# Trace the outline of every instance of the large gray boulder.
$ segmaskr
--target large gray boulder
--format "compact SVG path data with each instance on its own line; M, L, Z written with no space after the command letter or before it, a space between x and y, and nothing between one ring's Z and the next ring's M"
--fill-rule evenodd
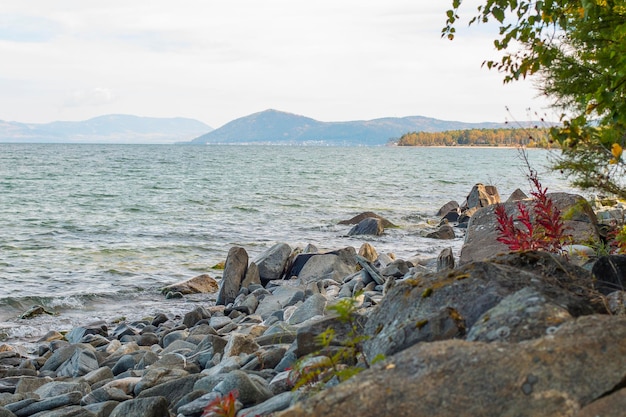
M348 236L365 235L370 235L379 236L383 234L384 228L381 220L377 218L369 217L371 218L366 218L361 221L356 225L348 232Z
M226 261L222 279L220 285L216 303L218 305L226 305L234 301L238 294L245 276L248 265L248 255L244 248L235 246L229 250Z
M568 322L552 335L519 344L486 343L455 340L419 344L391 357L349 380L295 405L281 413L276 417L300 417L311 416L342 417L349 415L364 417L384 416L405 417L464 417L487 416L521 416L534 417L575 416L581 408L597 401L604 401L626 379L626 317L592 315ZM625 403L618 394L617 405ZM586 416L606 414L586 414Z
M291 247L285 243L277 243L263 253L254 261L258 268L259 275L262 282L281 279L284 273L290 256L292 251Z
M460 253L459 265L474 261L480 261L494 256L499 253L509 252L509 248L504 244L498 241L497 222L495 214L495 204L480 209L473 214L469 222L463 246ZM596 225L597 221L592 209L583 197L574 194L562 193L551 193L547 195L562 213L567 234L571 234L574 243L587 243L600 241L599 233ZM515 218L519 215L518 202L507 202L502 204L508 215ZM519 201L532 213L533 200Z
M428 342L464 336L485 313L495 307L506 297L527 287L534 289L547 300L563 307L574 317L605 310L592 288L594 280L587 270L568 263L562 258L546 252L527 252L509 254L493 259L489 262L475 262L454 270L423 275L397 283L386 295L379 306L370 314L365 331L371 338L364 343L364 349L369 359L381 354L388 356L405 349L419 342Z
M356 250L352 247L348 247L343 249L323 254L316 254L311 256L306 262L298 274L299 281L306 283L314 281L320 281L326 279L330 279L341 282L345 276L349 275L356 272L357 259Z
M51 355L41 369L42 372L48 371L53 373L58 377L78 377L83 376L99 368L98 360L96 354L96 350L90 345L78 343L60 348Z

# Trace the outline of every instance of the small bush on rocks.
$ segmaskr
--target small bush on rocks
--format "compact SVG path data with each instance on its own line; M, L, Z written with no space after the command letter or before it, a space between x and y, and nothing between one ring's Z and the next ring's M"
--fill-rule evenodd
M293 370L295 378L294 391L303 387L320 388L334 379L342 382L356 375L365 369L371 366L363 351L363 342L369 338L360 331L356 316L356 311L361 294L357 292L355 296L342 299L328 308L336 313L339 320L349 324L351 330L348 334L348 338L337 347L332 345L335 340L335 329L329 328L317 336L317 340L322 348L318 351L304 357L297 362ZM385 358L377 357L371 362L374 363Z
M561 212L547 195L547 188L543 187L538 178L536 171L529 167L530 172L528 176L532 188L530 193L534 199L531 213L523 202L518 202L517 206L519 213L516 218L507 214L504 205L498 204L495 210L497 221L498 241L508 246L511 251L542 250L567 256L564 246L571 238L566 232ZM517 224L521 224L520 228Z
M237 403L238 392L235 390L230 392L224 396L218 397L211 401L207 405L203 410L201 417L235 417L237 413Z

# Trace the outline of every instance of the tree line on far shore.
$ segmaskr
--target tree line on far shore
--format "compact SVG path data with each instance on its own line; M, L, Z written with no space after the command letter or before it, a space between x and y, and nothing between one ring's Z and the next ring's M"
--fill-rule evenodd
M503 128L501 129L476 129L454 130L438 132L414 132L406 133L397 140L397 146L518 146L548 148L551 146L550 141L550 132L548 128L516 129Z

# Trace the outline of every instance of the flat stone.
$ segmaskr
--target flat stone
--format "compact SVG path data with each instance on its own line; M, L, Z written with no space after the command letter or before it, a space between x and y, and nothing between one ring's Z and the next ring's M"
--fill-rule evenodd
M166 286L161 291L164 295L171 292L175 293L178 292L182 294L209 293L213 293L218 292L219 286L216 280L207 274L202 274L190 279Z

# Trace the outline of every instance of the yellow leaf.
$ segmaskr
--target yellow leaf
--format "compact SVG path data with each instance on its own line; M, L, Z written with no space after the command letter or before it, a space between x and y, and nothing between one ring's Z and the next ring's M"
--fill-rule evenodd
M623 150L621 146L617 143L613 143L611 148L611 152L614 157L615 160L619 160L622 154Z

